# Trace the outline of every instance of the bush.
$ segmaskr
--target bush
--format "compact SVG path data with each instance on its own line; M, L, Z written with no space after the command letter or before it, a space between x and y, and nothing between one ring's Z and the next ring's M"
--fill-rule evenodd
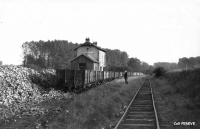
M122 67L116 66L110 66L109 68L105 68L109 71L113 71L124 72L125 70L130 71L131 71L131 68L127 66L120 66Z
M162 67L159 67L155 68L153 72L155 75L155 77L160 77L165 75L166 74L166 70Z
M193 102L195 106L200 107L200 102L199 104L200 98L200 69L194 69L196 70L191 70L178 72L168 73L166 74L165 78L169 83L170 84L175 88L177 94L178 93L183 94L185 97L191 99Z
M37 71L39 71L43 70L41 67L34 64L29 64L25 67L33 69Z
M59 117L55 117L54 120L56 124L53 128L81 129L111 129L110 127L114 126L124 112L130 100L141 84L143 80L138 78L137 82L134 78L129 78L129 84L124 84L124 83L123 79L116 80L112 82L107 83L92 89L84 93L82 93L76 96L72 102L67 106L67 110L68 112L61 113ZM49 127L53 126L50 123Z

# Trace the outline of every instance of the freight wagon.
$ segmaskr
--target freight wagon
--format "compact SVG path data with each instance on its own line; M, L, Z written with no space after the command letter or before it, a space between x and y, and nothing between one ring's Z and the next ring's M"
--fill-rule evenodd
M60 86L66 89L71 89L69 90L76 88L87 88L91 86L92 85L97 85L102 83L105 82L120 78L124 77L123 76L123 72L105 71L101 71L83 70L74 70L60 69L56 69L57 82L59 85ZM138 73L128 72L128 76L141 75Z

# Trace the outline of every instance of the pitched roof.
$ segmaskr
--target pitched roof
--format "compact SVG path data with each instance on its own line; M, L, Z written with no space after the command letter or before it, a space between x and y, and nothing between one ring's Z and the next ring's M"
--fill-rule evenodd
M70 62L80 57L80 56L84 56L93 62L98 63L99 63L97 60L90 56L85 54L82 54L78 56L71 60Z
M73 50L77 50L79 47L86 46L94 47L102 51L106 52L106 50L99 47L89 42L86 42L82 44Z

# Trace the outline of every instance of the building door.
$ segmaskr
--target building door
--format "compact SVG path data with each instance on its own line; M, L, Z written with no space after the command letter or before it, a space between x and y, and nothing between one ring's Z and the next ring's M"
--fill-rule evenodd
M86 63L79 63L79 69L81 70L85 70L86 68Z

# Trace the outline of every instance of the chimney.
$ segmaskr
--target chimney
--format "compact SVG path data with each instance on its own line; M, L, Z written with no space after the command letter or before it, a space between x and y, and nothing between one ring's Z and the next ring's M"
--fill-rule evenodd
M97 42L95 42L97 41L93 42L93 44L97 46Z
M88 38L86 38L86 42L90 42L90 39Z

